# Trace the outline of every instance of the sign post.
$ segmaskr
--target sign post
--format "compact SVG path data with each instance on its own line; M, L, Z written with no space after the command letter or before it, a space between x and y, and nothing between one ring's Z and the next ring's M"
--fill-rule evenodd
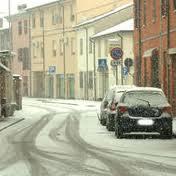
M123 54L123 52L121 48L117 47L112 49L110 55L111 53L111 57L114 59L111 61L111 65L116 67L116 85L118 85L118 60L122 58Z

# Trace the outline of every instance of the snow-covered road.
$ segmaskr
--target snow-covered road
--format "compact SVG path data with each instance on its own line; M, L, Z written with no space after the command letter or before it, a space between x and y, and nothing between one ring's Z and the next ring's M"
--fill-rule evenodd
M17 124L0 132L0 144L1 148L0 153L0 176L74 176L155 176L176 176L176 140L174 136L172 140L164 140L160 139L156 136L150 136L150 138L138 136L136 138L129 136L124 139L116 139L113 132L107 132L107 130L99 124L97 114L99 107L99 103L79 100L51 100L33 99L25 98L24 101L23 110L16 113L14 118L24 118L26 119ZM176 124L174 120L174 132L176 132Z

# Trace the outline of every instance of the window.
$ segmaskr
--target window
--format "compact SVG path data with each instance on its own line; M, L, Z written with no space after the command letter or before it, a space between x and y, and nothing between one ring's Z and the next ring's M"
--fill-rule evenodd
M101 57L101 40L98 40L98 57Z
M37 44L33 43L32 48L33 53L33 57L36 58L36 45Z
M89 88L92 89L93 89L93 72L91 71L89 71Z
M53 57L55 57L57 54L57 48L56 41L54 39L52 42L53 53Z
M40 56L39 55L40 50L39 47L40 49L40 45L39 41L37 41L36 46L36 57Z
M75 16L73 12L73 6L71 4L70 9L70 20L73 21L75 20Z
M108 40L106 38L104 42L105 47L104 51L105 51L104 55L107 56L108 56L109 52L109 47Z
M173 5L175 11L176 9L176 0L173 0Z
M90 37L89 40L89 53L92 53L93 51L92 46L92 42Z
M42 11L40 14L40 27L44 27L44 13Z
M26 19L24 22L24 33L27 34L28 30L28 21Z
M60 39L59 42L60 51L60 55L63 55L63 43L64 45L63 39Z
M135 10L134 8L135 20L135 28L139 28L140 26L140 0L136 0L135 3L135 8L134 6Z
M167 0L162 0L161 5L161 14L162 16L166 16L167 12Z
M22 61L23 59L22 60L23 56L23 50L24 49L20 48L18 50L18 61Z
M83 88L83 72L81 72L79 73L80 77L79 75L80 79L80 88Z
M52 25L54 25L58 24L59 20L59 16L56 10L53 10L52 13Z
M83 55L83 39L81 37L80 42L80 55Z
M76 43L75 38L71 38L71 51L72 55L75 55L76 51L75 48L76 50L76 46L75 41Z
M143 9L143 24L146 25L146 7L147 3L146 5L146 0L144 0Z
M32 28L35 28L36 26L36 24L35 15L32 15Z
M23 69L25 70L30 69L30 65L29 52L29 48L23 48Z
M40 45L41 51L40 49L41 52L40 54L41 56L42 59L44 55L44 51L43 42L41 42Z
M152 9L153 7L152 12L152 17L154 23L156 20L156 0L153 0L153 5Z
M22 21L18 22L18 34L21 35L22 33L22 22L20 22Z

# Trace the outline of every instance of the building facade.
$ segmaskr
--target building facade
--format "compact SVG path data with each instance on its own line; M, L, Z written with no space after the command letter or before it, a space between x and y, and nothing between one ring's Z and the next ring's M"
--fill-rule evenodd
M28 10L30 14L31 24L31 58L32 64L31 68L32 76L32 96L37 97L60 98L75 98L76 94L76 84L77 80L75 76L77 70L76 49L76 45L75 32L72 28L75 23L75 14L72 1L67 1L59 2L60 1L46 4L29 9Z
M0 51L4 50L8 50L9 48L9 29L7 28L4 28L0 29Z
M135 16L135 30L134 37L135 45L134 43L135 59L135 80L137 85L159 87L161 87L164 91L173 107L174 114L176 111L176 0L164 0L160 1L154 0L150 0L146 2L146 0L135 0L134 2L135 6L134 10Z
M11 34L12 49L14 53L15 51L15 56L13 57L12 64L12 70L13 74L17 74L22 76L23 82L23 96L30 96L31 94L30 89L31 91L30 85L31 85L30 66L31 68L30 49L30 21L28 12L24 11L18 11L20 12L16 14L11 17L11 28L12 36Z
M111 47L113 43L115 47L119 46L118 43L110 42L108 41L108 37L103 37L103 39L100 37L95 40L92 39L93 36L103 31L129 19L133 17L133 3L128 3L124 5L120 5L113 10L85 21L81 23L77 24L75 29L77 32L77 51L78 69L79 85L78 89L79 91L78 98L85 99L94 99L102 98L104 94L109 87L111 83L109 83L109 72L105 75L98 71L98 59L103 59L108 60ZM120 37L116 36L118 35L114 35L110 37L113 40Z
M103 98L105 94L109 88L115 85L133 85L134 67L134 62L133 41L133 25L134 21L133 19L129 19L129 20L122 22L115 26L100 32L91 37L95 41L95 45L96 67L96 86L97 98ZM123 52L123 56L117 60L115 64L114 60L111 55L111 51L113 48L117 48L117 47L121 49ZM105 64L101 65L103 61Z

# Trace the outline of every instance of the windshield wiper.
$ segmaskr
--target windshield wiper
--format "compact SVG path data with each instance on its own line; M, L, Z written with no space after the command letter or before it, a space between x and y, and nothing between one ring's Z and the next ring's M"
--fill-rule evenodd
M146 100L138 98L135 98L139 100L147 103L149 107L151 107L150 102Z

